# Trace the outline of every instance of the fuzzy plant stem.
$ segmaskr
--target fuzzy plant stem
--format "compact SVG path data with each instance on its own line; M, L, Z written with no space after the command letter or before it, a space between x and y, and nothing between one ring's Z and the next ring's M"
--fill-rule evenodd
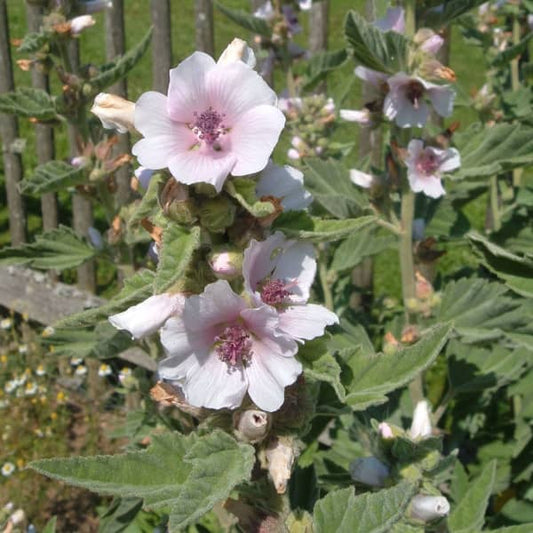
M518 91L520 88L519 57L517 57L511 61L511 84L513 92ZM520 43L521 29L519 17L515 15L513 18L512 31L512 40L514 46ZM519 187L522 185L522 168L513 169L513 187Z

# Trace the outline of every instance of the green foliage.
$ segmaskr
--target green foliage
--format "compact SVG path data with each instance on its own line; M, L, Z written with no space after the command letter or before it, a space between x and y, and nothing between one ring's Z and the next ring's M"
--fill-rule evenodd
M372 23L368 22L358 13L354 11L349 11L346 17L344 30L349 50L356 62L368 68L393 74L400 70L405 70L407 63L408 40L402 35L393 31L383 32L375 27Z
M164 174L156 173L151 176L148 187L142 198L128 218L127 223L130 229L137 224L143 219L152 216L157 212L156 209L158 205L158 195L160 186L163 182Z
M335 250L330 268L336 271L341 271L353 268L359 264L366 258L377 254L397 244L397 238L374 227L370 227L347 237Z
M315 242L330 242L340 240L353 233L359 231L375 222L375 217L371 216L363 216L358 218L342 220L326 220L316 217L312 217L301 211L296 212L287 212L278 217L274 223L272 228L283 231L289 238L293 238Z
M507 48L498 54L492 61L492 65L496 67L500 67L508 65L510 61L523 54L527 51L530 39L533 37L533 33L529 32L521 41L514 45Z
M423 16L424 24L438 29L483 3L483 0L448 0L441 4L442 8L439 6L427 11Z
M235 442L233 438L221 431L214 431L208 435L200 436L194 433L186 436L176 433L153 436L151 446L145 451L133 451L121 455L46 459L31 463L31 468L47 476L100 493L115 495L125 498L134 497L143 499L145 505L155 509L169 508L169 527L172 531L180 529L192 523L212 508L217 501L227 498L236 485L249 479L255 456L253 446Z
M90 80L90 93L92 97L123 78L140 62L150 43L153 29L151 27L138 44L122 56L115 61L102 67L100 73Z
M346 368L343 373L343 381L347 390L346 403L354 410L363 410L372 405L378 405L386 402L388 393L408 383L417 375L429 366L437 357L446 343L452 328L449 323L442 323L432 328L415 344L392 354L382 354L366 353L361 347L354 350L344 350L340 354Z
M501 123L489 128L484 127L480 124L476 123L463 133L457 136L456 140L457 146L461 154L461 167L450 176L454 180L485 177L497 175L505 171L533 163L533 127L526 124L517 123L513 124Z
M49 37L46 33L42 32L37 33L33 32L25 35L21 44L18 48L18 52L31 54L39 52L43 47L49 41Z
M200 244L200 227L195 227L188 229L175 224L169 224L164 233L159 258L158 266L154 282L154 290L155 294L163 293L179 280L184 274L191 260L193 254Z
M41 120L49 120L57 118L57 112L54 100L46 91L38 89L28 88L18 88L17 90L8 93L0 94L0 112L9 114L13 114L27 118L35 118Z
M479 255L483 263L488 269L505 282L510 289L523 296L528 297L533 297L533 260L518 256L491 242L487 239L479 234L472 233L468 236L471 243Z
M97 308L87 310L64 318L55 324L58 329L81 328L92 326L103 320L107 320L110 315L120 312L144 300L153 295L153 288L155 272L145 269L137 272L124 281L124 286L118 294L109 302Z
M18 247L8 247L0 250L0 265L22 265L40 269L51 269L62 270L78 266L96 255L97 250L89 245L71 229L65 226L59 226L58 228L37 236L35 242L30 244L24 244Z
M313 513L317 533L327 533L335 531L337 533L385 533L391 531L391 527L401 520L405 511L416 491L416 486L407 482L403 482L391 488L382 490L376 493L366 493L356 497L353 487L331 492L325 497L317 502Z
M274 213L275 209L274 205L270 202L257 201L255 192L256 182L247 178L234 178L226 182L225 187L226 192L231 196L245 209L253 216L257 218L262 218L270 215Z
M306 159L306 168L304 177L306 189L313 195L314 200L335 217L341 219L358 216L367 205L368 201L361 191L351 182L348 171L342 163L331 159L326 161L318 159Z
M496 472L496 462L492 461L486 465L481 473L476 480L469 484L468 488L462 499L452 511L448 520L448 526L451 533L475 533L481 530L484 520L485 512L494 484Z
M39 195L51 192L58 192L70 187L83 183L86 179L85 173L83 167L75 167L63 161L57 161L55 160L39 165L32 176L21 181L20 186L21 192Z
M243 28L256 34L266 37L270 37L271 33L270 27L265 20L254 16L242 10L231 9L225 6L220 2L216 1L215 5L220 12L221 12L231 20Z
M304 90L310 90L320 82L324 80L329 73L344 64L347 59L347 54L345 49L330 51L325 51L314 54L308 63L305 73L304 86Z

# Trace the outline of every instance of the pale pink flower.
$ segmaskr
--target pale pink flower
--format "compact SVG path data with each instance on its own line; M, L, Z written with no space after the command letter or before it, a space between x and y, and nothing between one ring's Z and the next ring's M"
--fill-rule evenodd
M259 408L271 412L280 408L284 400L284 388L295 382L303 367L294 357L297 351L297 344L291 337L282 333L279 328L279 318L276 310L266 305L250 308L245 300L233 292L227 281L220 280L207 286L202 294L188 297L182 315L169 318L161 332L161 340L168 357L159 363L159 374L161 378L179 382L188 403L194 406L215 409L240 407L246 392Z
M388 8L386 13L384 17L375 21L373 25L382 31L393 31L398 33L403 34L405 30L405 15L403 7L397 7L395 8Z
M373 176L371 175L355 169L350 169L350 179L354 184L359 186L363 188L370 188L374 180Z
M444 150L428 146L424 148L424 142L418 139L414 139L409 142L406 161L407 169L408 169L407 176L411 189L415 192L424 192L428 197L437 198L445 194L441 181L442 173L451 171L460 167L460 154L455 148L451 148Z
M434 34L429 37L420 45L420 49L426 53L432 55L436 55L444 43L444 39L438 34Z
M299 160L301 157L299 152L295 148L291 148L287 151L287 155L290 159L295 160Z
M371 120L371 114L369 109L365 108L361 110L340 109L340 118L349 122L354 122L358 123L362 125L370 125L372 121Z
M96 20L90 15L80 15L82 16L75 17L69 21L70 25L70 31L73 36L77 36L84 30L96 24Z
M354 71L354 73L357 77L371 85L381 90L386 89L387 85L388 75L382 72L378 71L362 66L358 66Z
M326 326L338 323L338 316L321 305L307 303L310 296L310 289L316 273L316 261L312 244L288 240L281 232L277 232L263 241L252 240L244 253L243 272L245 290L253 296L256 305L265 304L279 311L279 330L301 342L323 335Z
M419 77L413 76L401 72L387 79L389 90L384 102L383 112L389 120L394 120L399 127L423 127L427 121L429 114L429 107L425 100L426 96L438 114L443 117L451 116L455 92L447 85L437 85L426 81Z
M389 439L394 438L394 435L392 429L389 424L385 422L381 422L378 426L378 429L382 438L385 439Z
M297 169L288 165L281 167L270 161L260 175L259 180L256 186L256 195L260 198L266 196L272 196L281 199L281 204L284 211L297 210L302 210L307 208L313 199L311 194L303 188L303 173Z
M142 302L127 309L127 310L109 317L110 323L119 330L128 330L134 338L140 338L156 332L172 316L181 313L186 300L184 295L180 293L172 294L168 293L161 294L152 296Z
M208 54L197 51L170 72L168 96L153 91L142 94L135 107L135 127L145 137L134 145L133 152L138 158L141 165L153 169L168 168L175 178L186 185L206 181L220 191L228 175L242 176L258 172L264 168L284 126L285 119L280 110L276 108L276 95L256 72L241 61L217 65Z

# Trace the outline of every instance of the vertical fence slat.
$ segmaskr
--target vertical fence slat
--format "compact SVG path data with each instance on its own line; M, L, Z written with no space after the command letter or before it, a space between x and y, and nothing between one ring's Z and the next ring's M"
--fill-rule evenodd
M112 7L106 9L105 14L106 42L106 57L108 62L125 53L124 0L113 0ZM130 169L129 165L124 165L115 172L115 176L117 187L116 197L118 205L124 205L128 200L131 194L130 185ZM124 153L129 153L130 145L129 134L118 134L118 142L113 148L113 155L117 156ZM127 83L125 77L109 88L109 92L118 95L127 99Z
M84 196L80 192L75 192L72 198L73 228L81 236L88 237L88 230L93 225L94 220L91 201ZM92 260L85 263L77 268L77 283L80 288L94 292L96 288L95 275L95 264ZM81 140L75 124L69 123L67 130L71 157L81 155ZM79 45L78 41L70 41L68 53L73 70L75 74L79 69Z
M0 114L0 134L2 141L2 148L6 185L7 202L9 210L9 224L12 244L17 245L26 241L26 217L24 200L18 189L18 184L23 175L22 156L13 150L13 144L19 135L17 117L10 115ZM0 93L8 92L14 90L14 84L12 68L6 0L0 0Z
M152 77L153 81L152 86L153 90L166 94L168 89L169 79L169 71L172 67L171 15L170 0L151 0L150 4L151 18L154 29L152 40Z
M43 164L55 158L54 135L54 131L53 127L45 124L35 124L37 159L39 164ZM41 207L43 230L48 231L58 226L58 211L57 198L54 193L46 193L41 196ZM28 31L37 33L40 29L44 10L40 5L33 4L28 2L26 5ZM33 68L31 72L33 87L39 89L49 92L49 79L47 75Z
M328 22L329 0L322 0L317 2L313 2L311 7L309 21L309 48L312 53L316 53L322 51L327 50L328 40Z
M212 0L195 0L195 15L196 37L196 48L213 56L215 52L214 47L214 35L213 12L213 5Z

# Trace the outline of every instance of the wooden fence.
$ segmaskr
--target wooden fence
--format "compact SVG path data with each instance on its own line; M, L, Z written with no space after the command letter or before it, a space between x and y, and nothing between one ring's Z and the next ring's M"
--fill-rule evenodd
M0 128L11 241L12 246L27 242L27 216L24 198L20 193L18 185L24 176L23 161L17 141L19 137L19 124L16 116L0 114ZM17 279L30 279L26 269L0 268L0 285L12 283L11 291L0 291L0 305L28 313L32 319L46 323L51 323L62 315L72 313L71 305L65 301L63 313L58 308L56 285L41 284L38 290L30 290L31 284L24 290L24 283L13 284L15 272L19 272ZM154 29L152 39L152 89L162 92L167 92L169 69L173 67L172 44L171 9L179 8L179 4L168 0L150 0L149 14ZM216 12L212 0L194 0L194 10L196 34L195 38L196 48L213 55L215 51L215 19L219 20L224 16ZM105 43L107 60L111 60L125 52L125 0L112 0L112 7L105 11L106 38ZM0 93L14 90L13 62L8 20L8 0L0 0ZM310 23L309 44L311 51L317 52L327 47L327 22L328 0L313 3ZM81 235L86 237L94 221L91 203L82 194L74 193L72 204L73 228ZM35 124L35 130L38 165L56 158L54 131L52 127L44 124ZM95 266L90 262L78 267L78 288L85 291L71 302L76 309L81 308L95 290ZM41 214L43 230L51 230L61 223L56 195L51 193L41 196ZM129 200L131 169L126 165L117 172L116 179L119 204ZM34 2L26 2L27 31L40 31L44 9ZM35 70L32 73L32 87L49 91L49 78ZM107 90L127 98L127 80L123 80ZM127 152L129 148L129 135L121 135L115 150L119 153ZM74 69L79 68L79 47L74 45L70 51L70 59ZM71 157L79 155L74 131L68 134ZM266 0L250 0L250 10L256 10ZM54 308L54 313L44 313L37 310ZM13 291L22 290L20 297L16 299Z

